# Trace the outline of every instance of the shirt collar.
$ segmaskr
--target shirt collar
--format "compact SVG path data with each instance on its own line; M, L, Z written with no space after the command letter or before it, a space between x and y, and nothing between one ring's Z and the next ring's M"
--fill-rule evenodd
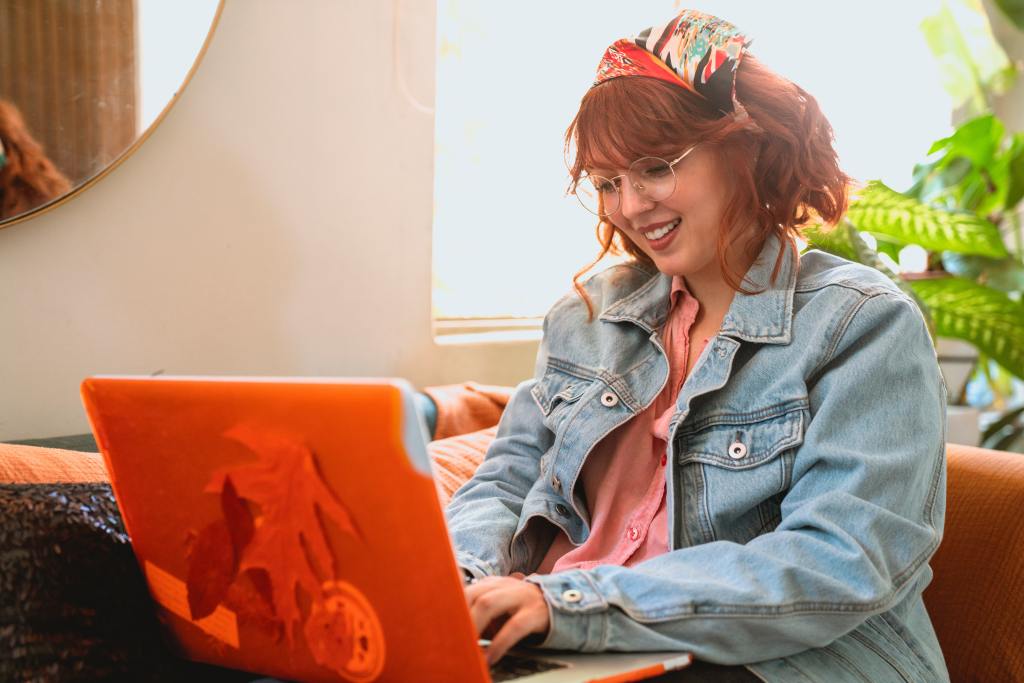
M793 299L799 263L795 249L773 234L768 236L757 258L747 271L743 284L746 289L764 290L754 295L736 294L723 321L720 333L749 341L786 344L791 340L791 327L793 312ZM649 280L634 291L611 304L600 317L601 321L616 322L629 321L651 332L663 325L672 306L686 288L682 280L658 272L653 265L641 265L652 274ZM771 284L771 273L781 248L783 256L775 282Z
M684 278L674 275L671 279L670 300L669 311L673 310L678 306L688 297L691 296L685 282Z

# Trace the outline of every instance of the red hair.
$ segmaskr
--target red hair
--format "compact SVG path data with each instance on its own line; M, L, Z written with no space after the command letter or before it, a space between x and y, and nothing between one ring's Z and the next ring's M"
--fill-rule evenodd
M795 251L800 228L815 218L830 226L838 223L847 209L849 178L839 167L832 128L813 97L800 87L777 74L748 54L739 65L736 80L736 96L761 131L730 115L724 116L705 100L689 90L658 79L642 77L614 78L588 90L565 136L567 152L575 145L575 156L570 170L572 190L587 168L599 159L625 166L638 156L669 156L694 143L709 143L736 180L736 190L727 202L719 232L718 259L726 282L737 292L756 293L742 288L743 273L735 273L726 262L726 250L748 226L738 219L750 215L755 221L762 237L774 234ZM597 258L573 276L573 286L587 306L592 321L594 307L578 279L608 254L627 254L636 262L653 265L649 257L609 221L599 220L596 231L601 250ZM781 250L772 271L773 282L784 256Z
M41 146L30 134L18 109L8 102L0 100L0 135L7 160L0 170L0 221L28 211L68 192L71 188L70 182L45 155Z

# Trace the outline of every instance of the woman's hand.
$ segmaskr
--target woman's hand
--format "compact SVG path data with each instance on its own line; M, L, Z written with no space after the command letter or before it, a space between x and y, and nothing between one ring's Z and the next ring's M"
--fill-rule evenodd
M518 573L508 577L486 577L466 586L465 592L469 609L478 633L485 638L489 632L491 643L487 650L487 661L489 665L494 664L514 645L526 636L535 633L546 634L550 623L547 605L540 587L522 580L523 575Z

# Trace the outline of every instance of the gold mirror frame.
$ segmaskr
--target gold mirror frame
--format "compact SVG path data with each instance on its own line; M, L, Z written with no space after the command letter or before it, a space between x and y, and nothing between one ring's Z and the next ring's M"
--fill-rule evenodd
M75 197L94 185L114 170L138 149L161 123L185 91L202 61L213 38L223 12L225 0L218 0L216 9L207 34L191 66L179 87L151 123L130 145L104 168L59 197L23 213L0 222L0 230L10 227L48 212L56 208Z

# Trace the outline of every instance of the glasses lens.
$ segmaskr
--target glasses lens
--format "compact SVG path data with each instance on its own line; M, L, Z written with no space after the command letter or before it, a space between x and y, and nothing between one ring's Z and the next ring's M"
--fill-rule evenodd
M629 179L634 188L652 201L659 201L667 198L675 191L675 176L673 168L666 160L655 157L644 157L634 162L629 169Z
M612 181L601 176L591 175L580 179L575 188L575 195L583 206L590 212L603 217L614 213L618 205L618 194Z

